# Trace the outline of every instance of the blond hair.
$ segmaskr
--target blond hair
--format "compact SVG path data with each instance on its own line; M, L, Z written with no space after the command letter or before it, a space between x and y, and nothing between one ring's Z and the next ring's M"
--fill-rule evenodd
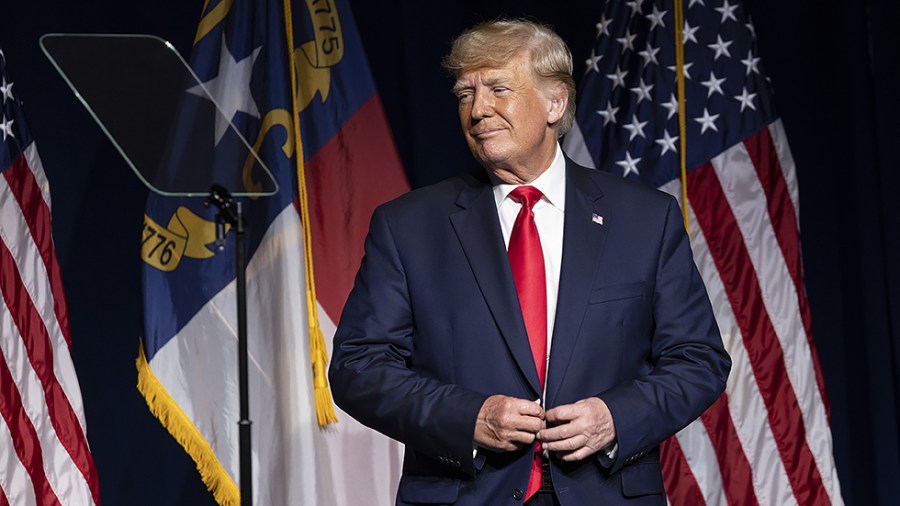
M523 52L528 52L531 58L532 69L536 77L547 82L562 84L567 94L567 105L565 113L559 122L557 135L562 136L572 127L575 115L575 84L572 75L572 56L566 44L549 26L522 19L507 20L503 19L481 23L467 30L454 40L450 53L443 60L442 65L457 77L464 71L480 68L499 68L504 66L511 60Z

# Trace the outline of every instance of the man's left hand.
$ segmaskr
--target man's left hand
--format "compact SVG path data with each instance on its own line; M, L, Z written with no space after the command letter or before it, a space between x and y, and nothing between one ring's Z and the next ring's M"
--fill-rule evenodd
M577 461L587 458L604 448L615 440L616 434L611 413L603 400L591 397L572 404L558 406L546 411L545 417L548 427L538 432L537 437L542 443L543 449L554 453L563 461Z

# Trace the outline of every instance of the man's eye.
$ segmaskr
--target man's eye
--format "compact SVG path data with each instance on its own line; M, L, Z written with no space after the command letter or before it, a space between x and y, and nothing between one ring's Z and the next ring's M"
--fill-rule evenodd
M473 94L471 93L461 93L457 95L457 96L459 103L464 104L471 103L472 101Z
M509 89L505 87L495 87L491 90L496 94L501 94L506 92L510 90Z

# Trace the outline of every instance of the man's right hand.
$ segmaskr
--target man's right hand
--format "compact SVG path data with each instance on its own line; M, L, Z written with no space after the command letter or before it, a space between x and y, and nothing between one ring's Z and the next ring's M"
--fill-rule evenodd
M545 427L543 408L535 401L499 395L493 395L486 400L480 410L477 418L474 438L476 447L497 451L512 451L534 442L537 432Z

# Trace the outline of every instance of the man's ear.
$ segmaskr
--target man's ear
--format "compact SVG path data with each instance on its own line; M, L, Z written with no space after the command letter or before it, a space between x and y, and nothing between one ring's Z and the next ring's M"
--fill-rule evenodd
M548 124L556 124L564 115L566 110L568 99L568 95L563 84L561 83L556 83L547 89L548 120Z

